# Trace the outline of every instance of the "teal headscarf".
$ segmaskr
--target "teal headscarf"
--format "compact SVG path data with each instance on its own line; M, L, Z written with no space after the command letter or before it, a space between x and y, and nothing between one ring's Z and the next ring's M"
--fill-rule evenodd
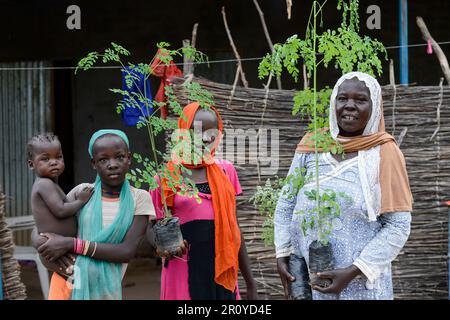
M125 180L121 188L120 197L119 211L117 215L110 226L103 228L102 206L102 197L101 180L97 174L94 189L94 193L89 202L81 209L79 217L79 236L81 239L101 243L106 243L117 244L122 242L133 221L135 207L128 180ZM107 299L118 300L122 300L122 264L103 261L80 255L76 260L74 272L74 287L72 293L72 300L102 300ZM92 159L93 151L93 145L98 138L106 134L112 134L121 137L129 147L129 142L125 133L119 130L101 130L94 133L91 138L89 145L89 153Z
M110 135L116 135L120 137L126 144L128 148L130 147L129 142L129 140L127 136L123 131L114 129L103 129L95 132L92 136L89 143L88 152L91 158L93 158L93 148L94 144L98 138L102 137L101 136L109 134Z

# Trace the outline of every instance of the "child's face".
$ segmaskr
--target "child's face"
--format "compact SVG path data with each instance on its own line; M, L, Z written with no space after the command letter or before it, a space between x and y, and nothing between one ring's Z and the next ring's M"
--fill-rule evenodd
M363 82L359 81L356 77L352 79L346 80L340 85L336 98L336 112L337 120L340 130L340 135L345 136L354 136L362 134L370 118L372 110L372 102L370 96L370 92Z
M54 141L52 142L43 142L35 143L33 147L33 159L28 161L29 168L35 171L37 176L49 178L53 180L56 180L58 176L62 174L65 168L64 160L61 148L60 141Z
M218 122L216 114L211 110L200 109L196 112L193 123L192 121L191 129L194 129L195 125L201 123L202 133L202 142L206 145L213 143L217 137L216 136L217 133L216 130L218 126Z
M97 172L103 184L110 187L118 187L122 185L125 180L128 171L131 164L131 157L126 144L120 137L112 135L113 136L107 136L101 137L94 143L93 150L93 156L92 163L93 167Z

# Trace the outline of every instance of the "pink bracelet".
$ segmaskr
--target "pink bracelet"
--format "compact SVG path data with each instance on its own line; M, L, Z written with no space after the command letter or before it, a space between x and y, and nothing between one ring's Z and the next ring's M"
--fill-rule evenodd
M83 251L84 247L84 241L78 238L77 239L77 246L76 251L75 253L79 255L81 255Z
M73 247L73 251L75 254L76 250L77 244L76 238L72 238L74 239Z

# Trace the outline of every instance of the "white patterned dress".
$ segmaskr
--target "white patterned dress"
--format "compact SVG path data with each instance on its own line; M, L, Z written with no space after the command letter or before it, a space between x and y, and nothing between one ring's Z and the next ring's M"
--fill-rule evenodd
M410 233L411 216L409 212L386 213L377 217L376 221L369 221L365 200L361 186L358 165L358 157L338 162L328 153L321 153L319 157L319 178L321 191L331 189L337 193L343 192L353 199L338 196L338 202L341 207L341 215L333 220L333 227L330 238L335 266L335 268L346 268L354 263L364 274L353 279L345 289L338 295L321 293L313 290L313 300L319 300L338 299L375 300L393 299L391 263L396 257L404 245ZM274 217L276 257L284 257L293 254L304 257L308 265L308 249L311 242L317 239L314 230L310 230L304 235L300 227L300 210L307 215L315 205L314 201L309 200L303 192L315 189L315 181L305 184L295 197L289 197L283 192L278 202ZM295 155L288 174L293 173L296 168L306 168L306 175L315 174L315 161L313 153ZM284 191L289 191L292 185L285 185ZM371 169L369 164L366 169Z

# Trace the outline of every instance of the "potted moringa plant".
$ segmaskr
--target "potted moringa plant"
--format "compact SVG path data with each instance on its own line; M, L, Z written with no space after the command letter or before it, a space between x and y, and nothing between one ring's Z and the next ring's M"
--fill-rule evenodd
M255 194L251 197L250 201L258 210L261 215L265 216L263 226L262 239L266 245L273 245L274 241L274 223L273 219L279 197L282 195L290 199L297 196L298 191L302 188L305 182L305 169L296 168L294 174L288 175L285 179L277 178L273 181L267 179L266 183L262 186L257 186ZM307 266L305 260L299 258L294 254L289 258L290 269L296 271L294 274L297 280L290 283L291 298L298 300L311 300L311 289L309 285L309 278ZM293 186L292 190L282 189L287 184Z
M322 271L334 269L333 259L329 237L333 229L332 219L340 215L341 210L338 200L338 196L351 201L351 197L343 193L338 194L332 190L322 190L319 183L318 158L320 152L343 153L342 147L333 139L326 128L329 122L328 108L331 92L329 88L317 90L317 68L321 65L327 67L331 63L343 73L358 71L374 74L374 70L380 75L382 70L378 54L386 53L384 46L379 42L368 37L360 37L359 32L359 0L338 0L337 9L343 11L341 26L336 30L328 30L318 35L318 21L322 26L322 10L326 2L313 1L305 36L303 40L296 35L291 36L284 44L276 44L272 53L266 55L259 66L259 77L264 78L271 74L279 77L284 67L296 82L300 74L299 67L299 59L302 59L307 71L307 76L311 81L312 87L297 92L294 97L293 115L300 115L302 119L310 120L307 130L311 137L307 142L315 151L315 172L299 180L303 182L310 179L315 182L315 189L305 192L308 199L316 203L311 212L295 212L302 215L299 226L305 232L315 232L316 240L312 242L309 248L309 284L325 287L329 285L331 281L318 279L316 274ZM309 298L311 295L305 294L308 281L304 273L305 262L298 262L291 255L290 264L290 272L298 279L292 285L292 296L300 299ZM304 175L303 171L293 175ZM300 184L296 186L301 188Z
M111 43L111 48L105 49L103 53L91 52L78 63L77 69L88 70L101 59L102 63L114 62L120 65L124 81L123 87L109 89L114 93L119 94L121 98L116 107L116 111L119 115L127 108L131 108L137 116L136 128L145 130L148 138L149 155L145 156L134 152L133 157L142 168L131 169L127 177L138 189L145 183L151 191L160 188L161 194L164 195L162 184L158 182L165 180L167 185L177 194L193 197L200 202L195 182L188 178L183 176L183 173L190 174L190 170L178 163L174 164L174 170L170 171L166 165L173 155L173 150L192 151L190 139L182 139L175 133L167 143L166 153L156 149L156 139L159 134L177 129L177 120L171 119L164 119L159 116L160 109L166 106L177 116L183 117L183 108L177 100L171 86L165 86L165 95L168 102L158 102L152 99L150 94L146 89L150 76L154 75L157 68L169 66L176 56L184 56L194 62L203 62L208 59L204 54L189 46L173 50L168 43L162 42L157 44L158 51L149 63L126 63L121 60L131 54L123 47L115 43ZM167 205L167 200L163 195L163 201L164 218L159 220L154 226L155 240L158 251L174 254L183 241L178 218L171 215L170 209ZM190 100L199 101L201 105L212 104L212 95L195 82L186 82L182 85L187 92Z

